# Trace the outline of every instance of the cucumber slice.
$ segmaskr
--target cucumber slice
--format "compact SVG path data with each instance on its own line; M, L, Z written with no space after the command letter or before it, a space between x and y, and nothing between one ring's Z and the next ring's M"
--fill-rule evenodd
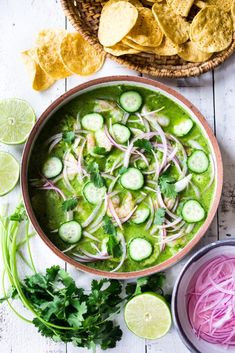
M209 160L205 152L201 150L197 150L193 152L188 159L187 165L188 163L188 168L192 171L199 174L204 172L208 169L209 165Z
M74 221L69 221L62 224L59 229L59 235L61 239L65 242L70 244L74 244L78 242L81 238L82 234L82 228L80 224L78 222Z
M177 136L181 137L187 135L192 128L193 126L193 121L190 119L184 119L176 125L174 127L174 134Z
M135 212L131 219L132 223L136 224L140 224L146 221L148 218L150 214L150 211L148 207L144 206L139 206Z
M141 95L138 92L134 91L126 91L128 92L124 92L120 97L120 104L122 108L126 111L131 113L134 112L138 111L142 105L143 100Z
M51 157L47 159L43 166L42 171L43 175L47 178L53 178L59 175L61 172L63 168L63 164L61 160L57 157Z
M184 220L188 223L194 223L202 221L205 217L205 210L197 200L192 199L185 202L182 209L182 216Z
M130 190L138 190L142 188L144 184L144 178L142 173L136 168L130 167L132 168L128 168L126 172L121 176L120 181L123 187Z
M133 261L139 262L145 260L151 256L153 252L153 247L151 243L149 241L142 237L137 237L133 239L132 239L129 244L129 255Z
M96 142L99 147L102 147L106 149L106 151L110 151L112 149L112 145L106 135L103 129L99 130L95 132L95 136Z
M104 186L100 188L97 188L92 182L88 182L88 183L84 185L83 192L84 197L85 197L88 202L95 205L102 201L106 193L106 187Z
M114 139L119 143L126 143L129 139L131 135L131 132L128 127L125 126L121 124L117 123L112 126L113 134Z
M104 120L102 115L98 113L89 113L91 114L86 114L82 119L81 121L83 128L87 129L85 130L96 131L102 128L103 126Z

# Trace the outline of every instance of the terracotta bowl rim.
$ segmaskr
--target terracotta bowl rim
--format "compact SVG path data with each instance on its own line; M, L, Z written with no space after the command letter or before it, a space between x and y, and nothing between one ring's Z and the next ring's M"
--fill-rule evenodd
M21 184L23 199L30 221L41 238L56 255L66 262L74 266L80 270L91 274L108 278L127 279L140 277L152 274L164 270L173 265L183 258L187 254L188 254L204 235L211 223L216 213L219 203L222 191L223 179L223 170L222 159L218 143L212 131L204 117L192 103L179 93L173 89L159 82L147 78L124 75L119 76L110 76L88 81L73 88L56 99L41 115L34 126L29 136L24 148L21 167ZM210 211L205 222L191 241L178 253L169 259L161 263L145 269L131 272L121 272L113 273L106 271L91 268L69 257L56 247L42 230L37 220L31 205L28 188L28 164L32 146L33 146L38 136L38 131L43 123L53 115L52 113L70 97L81 91L103 84L111 84L117 82L126 82L128 83L148 85L156 89L160 89L178 100L192 112L202 125L211 143L214 153L217 173L216 188Z

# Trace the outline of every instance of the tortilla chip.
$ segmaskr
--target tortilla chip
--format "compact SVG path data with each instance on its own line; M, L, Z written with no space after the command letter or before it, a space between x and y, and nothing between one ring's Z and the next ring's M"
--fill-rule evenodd
M194 2L194 0L166 0L168 5L171 6L174 12L184 17L187 17Z
M147 52L152 53L153 49L154 49L153 47L143 46L136 43L130 39L129 39L125 37L122 41L124 44L130 48L143 52Z
M214 5L218 7L224 11L228 12L230 11L232 6L233 0L206 0L206 4L209 5Z
M231 13L233 21L233 27L235 31L235 0L233 0L232 6L231 9Z
M152 48L154 53L160 56L169 56L176 55L178 52L177 46L168 38L164 36L163 40L160 46L156 47L157 48Z
M98 37L101 44L107 47L111 47L121 41L134 26L137 20L138 16L138 11L135 6L130 3L126 1L118 1L105 6L101 12L99 29L98 32Z
M190 37L192 42L201 50L205 52L210 53L221 51L227 48L231 44L233 35L233 27L232 20L229 14L215 6L208 6L198 12L198 14L194 17L190 29Z
M99 70L102 66L104 62L105 56L104 52L99 52L95 50L79 33L67 33L64 37L61 43L60 49L60 53L61 59L66 68L71 72L78 75L85 76L93 74Z
M35 49L31 49L25 51L21 53L22 58L32 83L32 87L34 90L41 91L45 90L51 86L55 81L55 80L46 73L40 66L36 60L36 51Z
M136 54L140 52L140 50L137 50L128 46L121 42L116 44L112 47L104 47L105 51L115 56L119 56L129 54Z
M196 6L199 8L201 8L201 9L207 6L207 5L204 1L198 0L199 1L195 1L194 4Z
M138 0L124 0L122 1L126 1L130 3L136 7L143 7L143 4ZM103 7L104 9L107 5L108 6L112 3L120 1L121 0L110 0L106 2Z
M153 13L162 31L165 35L167 37L174 43L177 44L181 44L185 42L189 39L189 23L179 15L174 12L173 9L164 2L159 2L161 3L155 3L152 8Z
M60 57L60 52L59 54L60 46L61 42L66 34L66 30L59 30L61 29L55 30L47 29L40 32L37 37L36 41L37 49L37 55L39 63L42 68L47 74L55 79L59 79L67 77L71 75L71 74L64 65Z
M140 45L147 46L155 47L161 44L163 38L163 34L156 21L151 10L147 8L141 7L143 8L138 8L138 14L139 12L138 18L135 25L132 29L127 35L126 38L127 38L135 42Z
M178 55L183 59L186 61L198 63L196 62L203 62L208 60L212 55L212 53L207 53L203 52L197 48L197 47L193 42L189 41L183 44L178 47Z

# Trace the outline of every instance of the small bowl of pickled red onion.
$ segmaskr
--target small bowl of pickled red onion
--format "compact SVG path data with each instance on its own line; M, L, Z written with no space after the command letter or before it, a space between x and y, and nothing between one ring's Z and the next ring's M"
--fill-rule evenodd
M192 353L222 353L235 352L235 239L215 242L199 250L186 264L180 274L175 285L172 298L172 312L174 323L182 340Z

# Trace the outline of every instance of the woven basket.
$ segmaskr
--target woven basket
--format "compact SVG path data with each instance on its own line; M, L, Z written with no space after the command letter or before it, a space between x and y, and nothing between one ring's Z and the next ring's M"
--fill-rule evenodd
M180 58L178 55L170 56L160 56L153 54L145 53L141 53L133 55L124 55L120 57L116 57L110 54L107 54L108 57L125 66L130 69L135 70L142 73L160 77L184 77L197 76L210 70L216 67L225 61L235 50L235 36L234 34L233 42L227 49L212 56L208 61L201 63L189 63ZM103 50L103 49L98 40L97 35L100 15L102 7L106 1L98 0L61 0L62 6L66 15L75 29L85 37L92 45L97 50Z

